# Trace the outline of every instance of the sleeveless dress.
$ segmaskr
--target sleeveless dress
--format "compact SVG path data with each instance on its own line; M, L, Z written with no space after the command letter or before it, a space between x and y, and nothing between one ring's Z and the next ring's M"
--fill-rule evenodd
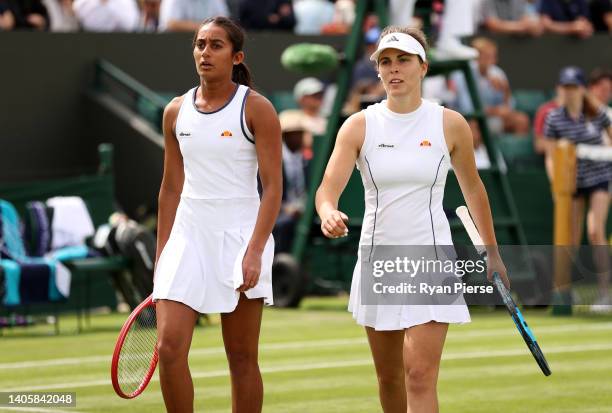
M446 177L451 165L443 130L443 107L423 99L421 104L415 111L405 114L395 113L388 109L385 101L370 106L364 110L366 125L365 139L356 163L361 175L365 196L365 210L360 240L358 260L354 270L349 301L349 310L358 324L381 330L400 330L431 321L454 323L470 322L469 312L462 296L457 304L439 305L375 305L362 303L361 260L368 260L377 246L437 246L452 250L449 259L454 252L449 224L442 206Z
M253 134L249 131L245 117L245 105L250 88L238 84L233 95L223 107L213 112L203 112L197 109L195 102L197 87L185 93L177 119L175 132L183 159L185 180L174 223L168 240L160 256L155 272L153 300L166 299L181 302L201 313L226 313L235 310L239 297L236 288L243 283L242 260L255 225L260 203L257 187L257 161ZM262 255L262 265L258 285L244 293L249 299L263 298L266 305L273 305L271 269L275 243L270 235Z

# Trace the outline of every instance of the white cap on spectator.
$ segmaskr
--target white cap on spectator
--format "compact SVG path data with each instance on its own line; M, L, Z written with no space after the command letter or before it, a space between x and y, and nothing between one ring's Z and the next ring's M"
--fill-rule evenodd
M323 92L325 88L324 84L319 80L313 77L307 77L297 82L295 86L293 91L295 99L299 101L302 97L312 95Z
M304 131L306 130L305 123L304 115L302 111L298 110L286 110L280 113L279 118L280 123L282 132L291 132Z
M413 37L407 34L399 32L393 32L384 36L380 41L376 50L370 57L371 61L377 62L380 54L386 49L392 48L400 50L410 54L414 54L420 56L423 62L427 62L426 54L424 49L420 42Z

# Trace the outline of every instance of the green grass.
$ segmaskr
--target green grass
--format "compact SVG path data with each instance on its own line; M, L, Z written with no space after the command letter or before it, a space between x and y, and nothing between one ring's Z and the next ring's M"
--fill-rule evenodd
M505 312L474 309L472 324L450 327L439 379L441 412L556 412L612 412L612 317L552 317L543 311L526 311L525 315L537 336L554 373L548 379L542 375ZM264 412L294 413L313 412L380 413L375 376L363 329L355 324L345 309L346 298L310 298L297 310L266 309L262 328L260 364L263 372L265 391ZM47 325L6 331L0 339L0 390L76 391L78 407L28 411L129 412L164 412L157 375L142 396L128 402L115 396L109 381L109 361L117 333L125 317L122 313L92 316L92 328L81 334L75 334L76 320L68 316L61 317L62 334L54 337L52 327ZM230 388L218 317L213 316L212 325L196 328L190 360L196 392L196 412L230 412Z

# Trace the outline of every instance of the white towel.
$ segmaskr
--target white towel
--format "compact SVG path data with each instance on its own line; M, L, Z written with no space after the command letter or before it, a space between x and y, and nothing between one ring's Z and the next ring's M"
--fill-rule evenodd
M52 249L62 248L60 247L83 245L86 238L94 234L94 227L90 216L86 206L82 198L74 196L68 197L54 197L47 200L46 204L54 209L52 224Z

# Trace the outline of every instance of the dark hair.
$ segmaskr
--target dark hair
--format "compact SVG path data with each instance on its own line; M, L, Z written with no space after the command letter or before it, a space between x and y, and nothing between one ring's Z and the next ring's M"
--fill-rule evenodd
M600 104L592 100L594 99L587 94L583 98L583 113L585 117L590 120L596 118L599 114L601 110Z
M426 35L419 29L412 27L407 27L396 25L392 25L384 28L380 35L379 40L388 34L393 33L401 33L409 35L416 39L420 43L427 54L429 47ZM420 61L422 59L419 57Z
M204 26L208 24L214 24L224 29L233 47L233 54L243 50L243 47L245 39L245 34L242 28L229 18L221 16L217 16L208 18L202 22L196 31L193 38L192 47L195 46L199 30ZM252 76L248 66L243 62L233 66L232 81L253 88Z
M603 80L605 79L610 80L612 81L612 73L609 69L603 68L595 68L590 74L589 76L588 85L591 86L598 83Z

